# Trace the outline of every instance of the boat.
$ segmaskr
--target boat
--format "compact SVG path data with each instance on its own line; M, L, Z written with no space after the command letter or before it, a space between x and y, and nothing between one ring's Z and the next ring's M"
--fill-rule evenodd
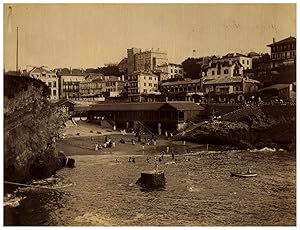
M257 175L257 173L248 173L250 172L244 173L230 172L231 176L242 177L256 177Z

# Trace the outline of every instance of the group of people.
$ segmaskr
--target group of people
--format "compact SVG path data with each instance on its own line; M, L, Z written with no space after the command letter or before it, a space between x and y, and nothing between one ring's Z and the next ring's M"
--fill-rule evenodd
M95 151L97 151L103 148L110 148L114 146L114 144L109 137L108 139L106 135L105 138L104 144L101 145L101 144L96 143L95 146Z

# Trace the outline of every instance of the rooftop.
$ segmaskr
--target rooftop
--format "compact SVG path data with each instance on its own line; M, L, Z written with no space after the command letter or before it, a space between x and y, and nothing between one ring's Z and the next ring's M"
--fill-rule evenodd
M179 81L169 82L165 82L160 85L165 86L169 86L174 85L172 86L177 85L188 84L199 83L200 83L200 79L192 79L188 80Z
M95 111L156 111L163 107L163 106L168 105L180 111L191 111L204 110L204 107L203 107L192 102L146 102L142 103L138 102L140 103L127 103L103 104L95 105L90 108L90 110Z
M284 39L277 42L275 42L266 46L271 47L275 45L288 44L286 43L296 42L296 38L291 36L289 37Z
M245 82L251 83L255 83L259 84L260 82L256 80L244 78L242 77L237 76L239 77L227 77L226 79L226 77L210 79L204 79L203 85L204 84L208 84L206 85L213 84L219 84L234 83L238 83L242 81L244 79Z

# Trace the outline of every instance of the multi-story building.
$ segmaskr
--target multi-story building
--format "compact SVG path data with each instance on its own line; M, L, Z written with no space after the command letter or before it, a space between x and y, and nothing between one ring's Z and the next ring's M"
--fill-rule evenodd
M142 72L146 72L155 71L157 68L157 66L167 63L168 61L166 52L162 52L158 50L155 50L157 51L152 50L140 52L135 54L135 71Z
M221 58L215 60L214 62L239 62L242 66L244 70L251 69L252 67L252 59L249 57L245 55L237 53L228 53L228 54L224 56Z
M105 92L109 93L109 96L112 97L119 97L124 89L125 85L124 76L120 77L112 76L106 76L104 77L105 83Z
M40 80L44 82L50 89L51 90L50 99L53 100L59 99L58 80L58 79L57 75L53 72L49 70L48 70L44 67L35 67L27 73L24 73L24 75L27 75L33 78L39 79Z
M199 79L185 79L181 81L167 82L163 82L161 85L161 90L166 92L173 93L185 92L188 94L197 94L202 92L202 85L201 87L202 81Z
M243 67L239 61L226 61L222 62L211 62L207 70L205 78L209 78L209 79L213 78L217 78L221 77L224 78L228 78L238 76L242 76L243 74Z
M183 70L182 65L171 63L165 63L161 65L158 65L157 68L157 72L160 73L160 81L176 78L183 78Z
M105 95L111 97L118 97L124 89L125 83L124 78L120 77L112 76L104 76L101 74L94 74L92 73L87 76L85 80L81 82L79 86L80 94L81 97L99 97Z
M238 103L244 101L245 97L245 94L249 93L253 93L257 91L259 86L260 82L252 79L245 78L240 76L234 77L227 77L211 79L203 79L203 91L206 95L209 102L222 103Z
M80 97L79 88L79 83L85 80L85 72L81 69L72 69L64 68L62 69L56 69L57 74L59 78L59 79L60 98L68 98L73 99L78 98Z
M145 95L150 94L157 94L158 92L158 76L150 72L148 73L147 73L140 72L128 77L128 97L129 95L131 101L141 101L141 97L143 93Z
M104 75L97 73L90 73L85 79L85 80L79 83L79 94L81 98L98 97L103 96L103 92L105 92L105 82Z
M131 49L127 49L127 58L122 59L118 66L119 66L119 71L126 74L126 75L130 76L134 75L135 72L147 72L154 71L156 70L158 65L161 65L167 63L168 61L166 52L162 52L158 50L155 50L143 51L139 48L129 48Z
M296 54L296 38L294 37L289 37L284 39L277 42L276 43L274 37L273 39L273 43L268 45L271 49L271 68L279 67L283 65L293 65L295 64Z

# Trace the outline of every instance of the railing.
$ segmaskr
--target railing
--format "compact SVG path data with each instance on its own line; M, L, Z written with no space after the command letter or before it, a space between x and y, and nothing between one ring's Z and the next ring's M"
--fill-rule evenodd
M153 134L157 133L150 128L144 124L140 121L138 121L140 120L136 121L142 128L142 130L143 128L145 132L145 130L151 134L155 135Z

